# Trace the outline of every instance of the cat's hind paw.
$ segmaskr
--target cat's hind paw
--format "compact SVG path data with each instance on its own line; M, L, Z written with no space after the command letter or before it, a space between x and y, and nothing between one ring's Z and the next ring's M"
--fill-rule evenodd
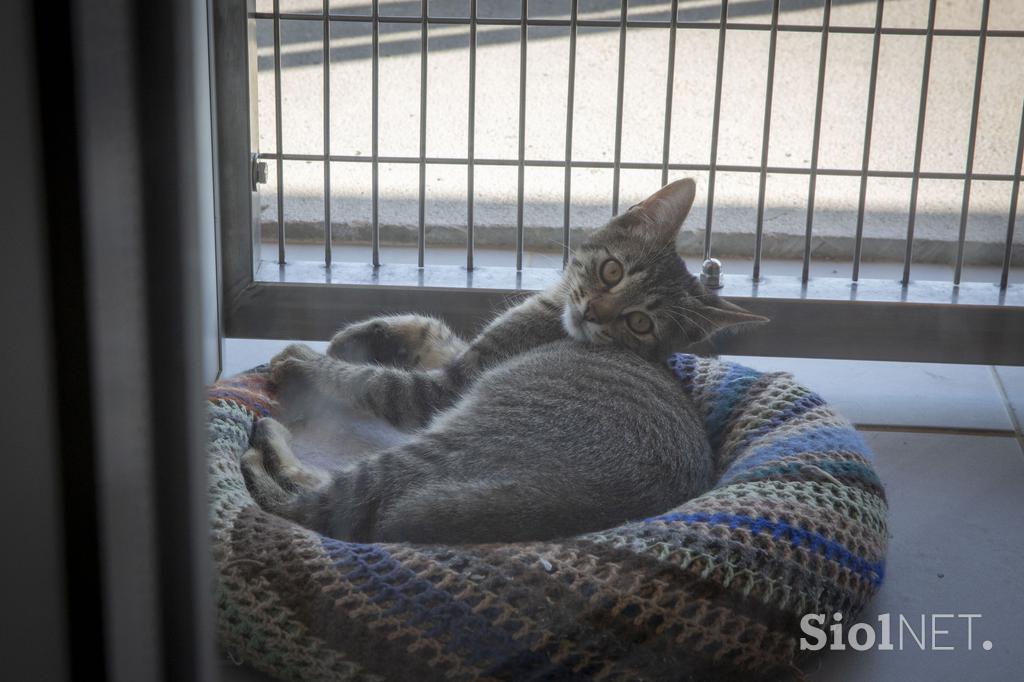
M281 385L310 379L317 371L324 356L306 345L296 343L288 346L272 358L270 362L270 370L271 378L275 384Z
M257 421L252 440L252 447L242 456L241 467L246 484L257 503L266 510L282 515L291 516L287 513L297 496L323 489L332 480L328 473L305 464L296 457L290 447L291 436L286 427L270 417Z

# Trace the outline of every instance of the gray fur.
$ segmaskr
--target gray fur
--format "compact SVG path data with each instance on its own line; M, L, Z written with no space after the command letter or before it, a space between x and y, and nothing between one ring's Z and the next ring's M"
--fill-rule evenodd
M764 322L706 291L674 251L675 236L694 198L692 179L672 183L611 222L580 246L560 283L503 312L467 345L438 320L422 317L380 318L342 329L324 356L302 345L291 345L270 363L283 403L310 396L367 411L416 434L409 442L366 456L352 469L327 476L299 463L290 451L285 428L268 419L243 462L251 489L264 507L318 531L346 540L445 543L535 540L576 534L663 512L709 488L713 471L711 450L698 415L664 362L669 353L686 348L724 327ZM429 366L423 358L445 358L442 366Z

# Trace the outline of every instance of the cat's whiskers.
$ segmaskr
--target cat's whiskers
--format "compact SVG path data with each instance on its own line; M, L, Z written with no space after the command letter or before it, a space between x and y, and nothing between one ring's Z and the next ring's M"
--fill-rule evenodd
M687 322L701 330L714 328L714 321L696 309L688 309L686 310L680 309L676 312L683 314L684 318ZM707 327L696 323L688 314L693 314L709 323Z
M673 311L667 311L667 313L676 323L679 328L685 335L688 331L678 319L681 318L683 322L702 331L707 328L697 323L688 313L693 313L707 321L710 326L706 329L714 329L714 323L711 319L694 309L685 310L683 309L676 309ZM674 315L678 317L671 317Z
M560 247L568 249L568 257L566 267L571 260L577 256L577 250L571 247L571 245L567 244L562 241L542 236L541 241L547 243L556 244Z
M687 318L679 312L671 311L666 311L665 313L669 320L674 323L679 330L681 332L685 335L688 331L683 322L691 324L693 323Z
M642 244L640 253L636 260L646 267L658 259L660 249L656 249L653 240L645 240Z

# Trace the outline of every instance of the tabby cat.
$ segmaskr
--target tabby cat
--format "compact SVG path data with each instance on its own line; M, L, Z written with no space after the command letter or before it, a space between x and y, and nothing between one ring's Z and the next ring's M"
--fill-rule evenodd
M384 317L350 326L334 337L325 356L296 343L271 360L271 373L284 400L298 392L371 413L415 434L409 442L365 456L353 469L330 475L300 462L290 450L288 429L272 419L261 419L242 463L249 487L262 507L327 535L346 540L445 543L540 540L601 529L669 510L710 487L714 471L711 450L699 416L666 365L666 358L724 328L767 322L708 292L677 255L674 241L695 197L695 182L688 178L670 184L611 221L580 245L558 283L503 312L467 344L436 319L416 316Z

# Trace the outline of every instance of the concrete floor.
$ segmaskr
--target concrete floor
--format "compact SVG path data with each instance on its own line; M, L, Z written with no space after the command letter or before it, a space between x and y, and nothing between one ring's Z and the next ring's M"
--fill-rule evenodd
M806 669L809 680L1017 680L1024 658L1019 638L1024 628L1024 545L1020 530L1024 525L1024 432L1024 367L1004 367L743 357L734 359L762 370L787 370L834 404L860 428L875 452L878 471L888 490L891 536L886 583L859 622L877 624L877 615L887 613L918 624L922 614L979 614L972 622L972 649L968 651L964 620L940 620L937 627L950 630L948 635L938 635L937 644L957 647L951 651L921 651L907 635L903 650L834 651L809 662ZM287 341L226 340L224 374L234 373L265 361ZM263 680L263 676L224 662L224 680Z
M934 42L922 170L961 173L965 166L978 40L964 37L937 37ZM819 166L861 169L872 35L831 33L825 80ZM925 38L895 35L882 38L870 167L882 170L912 169ZM769 33L730 29L726 40L718 163L756 165L760 160ZM475 151L478 158L516 159L518 146L519 27L497 26L478 30ZM810 163L820 40L818 32L779 33L769 165L807 167ZM322 24L317 21L282 21L282 146L287 153L322 154L324 150ZM689 28L678 33L669 160L674 163L707 163L710 157L718 30ZM622 155L624 161L661 163L668 39L665 29L629 29L626 44ZM573 158L605 162L613 160L619 35L617 29L580 28L577 49ZM370 155L371 64L369 23L331 23L330 152L336 155ZM974 171L1007 174L1013 170L1024 88L1019 39L990 37L987 44ZM428 156L465 157L467 145L468 27L430 26L425 147ZM568 66L567 28L530 27L527 66L525 156L531 159L563 160ZM380 26L380 155L419 155L420 28L414 23ZM714 222L716 255L750 254L758 191L758 174L722 172L717 177ZM920 185L916 260L947 263L958 232L963 185L953 180L925 180ZM851 257L860 179L821 176L817 184L814 252L826 258ZM767 186L765 255L787 259L802 251L808 193L806 176L770 175ZM910 180L872 178L867 189L864 255L869 259L901 253L908 215ZM516 220L516 167L477 167L475 181L475 218L478 243L510 244ZM466 220L466 170L458 165L428 166L426 177L426 220L430 244L462 243ZM1010 188L1007 182L975 181L967 230L969 264L991 264L1001 258ZM289 240L297 243L323 233L323 165L318 162L291 161L284 164L285 218ZM332 164L331 212L336 242L342 244L364 239L370 217L370 166L364 162ZM528 246L541 251L557 242L562 222L563 171L557 167L526 169L524 218ZM418 219L418 166L386 163L380 168L380 219L386 240L409 243ZM583 230L602 224L611 213L612 170L574 169L571 225ZM260 145L263 152L275 149L272 21L260 18L258 28ZM978 29L981 0L940 0L937 27ZM926 21L928 0L891 0L885 4L885 26L922 28ZM628 206L660 185L660 170L624 170L621 179L621 206ZM832 25L873 26L876 3L863 0L834 0ZM788 0L782 3L782 23L821 25L822 1ZM989 20L990 29L1024 28L1024 2L993 0ZM697 171L698 199L682 242L692 252L702 237L708 175ZM771 0L730 2L729 20L768 24ZM712 0L682 1L680 20L715 23L721 4ZM628 7L632 19L668 19L669 1L633 0ZM261 192L265 225L276 232L276 169L272 163L270 182ZM612 0L581 2L581 18L617 19L619 3ZM518 16L520 4L512 0L480 2L480 16ZM430 1L433 16L467 16L468 0ZM381 15L419 15L420 3L410 0L380 1ZM531 3L531 17L567 17L569 2ZM281 2L283 12L317 12L322 5L315 0ZM367 13L369 2L334 0L332 12ZM1017 225L1017 256L1024 259L1024 229ZM271 2L260 0L258 10L270 10Z

